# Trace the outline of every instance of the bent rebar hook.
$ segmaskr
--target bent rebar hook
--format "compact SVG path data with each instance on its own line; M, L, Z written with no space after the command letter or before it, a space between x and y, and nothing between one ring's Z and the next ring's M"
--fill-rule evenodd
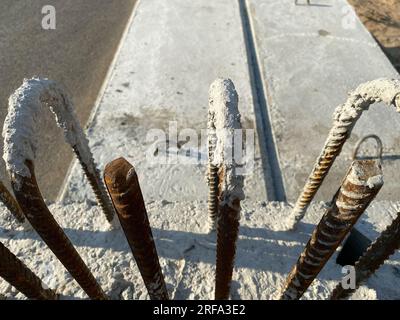
M337 108L334 114L334 119L333 126L329 134L322 151L316 162L312 171L295 205L292 213L294 217L295 222L292 228L303 218L308 207L318 190L336 158L340 153L344 144L350 135L353 128L363 111L367 110L373 103L383 102L390 106L393 105L400 113L400 80L388 79L378 79L360 85L354 92L350 93L348 100Z
M9 97L9 104L8 113L4 123L3 131L4 143L4 153L3 157L6 163L7 170L16 181L21 177L31 177L29 168L25 164L26 160L34 161L38 140L37 142L36 130L41 114L41 107L44 105L50 108L56 119L58 125L63 131L66 142L72 147L94 192L96 198L108 221L112 222L114 215L114 210L94 161L87 139L81 127L77 118L71 101L63 88L55 82L47 79L35 78L30 79L25 79L22 85Z

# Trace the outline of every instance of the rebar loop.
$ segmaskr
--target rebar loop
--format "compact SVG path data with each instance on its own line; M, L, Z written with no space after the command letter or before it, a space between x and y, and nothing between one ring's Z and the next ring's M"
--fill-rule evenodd
M19 223L24 223L25 219L24 215L18 203L13 196L0 180L0 201L2 201L7 208L16 219Z
M154 300L169 300L168 293L161 268L149 221L137 175L134 168L128 161L123 158L119 158L106 165L104 173L104 180L118 216L123 230L128 242L151 299Z
M310 239L295 265L288 276L281 295L281 300L290 300L299 299L304 293L325 265L329 259L382 187L383 183L383 179L380 161L376 160L355 160L352 164L343 181L340 188L335 195L329 208L327 208L321 220L313 232Z
M351 93L347 101L336 109L334 116L333 126L329 134L322 151L316 162L312 171L293 209L293 215L295 222L292 228L303 218L308 207L315 195L336 158L340 153L344 144L350 135L353 128L363 111L367 110L373 103L383 102L389 106L393 105L400 113L400 80L378 79L361 85Z
M114 210L92 156L88 141L80 125L75 113L72 102L62 87L55 82L47 79L35 78L30 79L25 79L22 85L10 96L9 101L8 113L4 123L3 131L4 143L4 152L3 157L6 163L7 169L10 174L16 174L26 177L30 176L29 170L25 165L25 160L34 161L38 142L38 138L36 133L42 110L41 106L48 106L55 116L58 125L63 131L66 142L71 146L77 157L90 183L98 202L104 213L108 221L112 222L114 215Z
M366 140L371 139L375 140L377 145L376 146L376 155L372 157L375 158L376 158L382 161L383 148L383 144L381 139L377 135L373 134L369 134L361 138L356 144L353 151L353 157L352 155L353 160L357 159L357 157L359 150L361 146Z
M344 289L340 282L333 291L331 295L330 299L334 300L345 299L349 298L359 287L363 283L382 266L384 262L400 248L400 213L397 213L396 219L391 223L369 247L355 264L356 284L356 288L352 289L350 288Z
M12 173L12 178L11 182L16 198L20 205L26 217L33 227L55 255L87 294L92 299L102 300L107 299L107 297L82 259L72 244L56 221L44 202L36 180L33 161L26 160L25 165L28 169L30 173L29 177L22 176L15 172Z
M55 300L59 298L53 290L44 288L40 279L26 266L7 248L0 242L0 276L11 285L24 294L28 299L43 300Z
M243 186L243 176L238 172L240 167L235 157L237 149L243 150L241 142L234 139L236 130L241 130L240 114L238 110L238 96L232 81L228 79L218 79L210 85L208 122L209 134L209 152L210 160L209 170L212 174L209 179L210 187L209 207L213 214L210 219L218 219L212 223L217 229L216 277L215 300L229 299L236 249L236 244L239 232L240 210L240 201L244 199Z

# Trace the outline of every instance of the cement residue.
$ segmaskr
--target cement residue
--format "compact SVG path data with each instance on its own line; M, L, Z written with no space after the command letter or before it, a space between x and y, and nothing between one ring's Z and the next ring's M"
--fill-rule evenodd
M30 177L30 172L25 163L26 159L34 162L37 148L39 142L37 136L38 126L41 122L41 106L48 106L55 116L58 125L63 131L66 142L77 149L82 160L87 166L89 172L94 173L96 169L94 166L91 152L89 148L87 140L77 118L71 101L63 88L53 81L47 79L35 78L31 79L24 79L23 84L10 96L9 101L8 113L4 123L3 131L4 143L4 148L3 159L5 160L7 169L11 174L15 174L26 177Z
M288 273L298 257L301 249L305 246L315 225L319 221L321 213L321 204L312 204L302 224L298 228L298 232L286 231L277 232L270 229L271 225L277 227L285 221L281 218L290 215L290 208L287 204L271 202L243 202L241 228L237 248L232 288L233 299L274 299L282 287ZM215 235L209 234L207 226L204 222L206 211L206 203L197 201L175 202L166 205L159 201L146 204L156 246L168 290L172 299L213 299L215 264ZM113 299L148 299L148 295L133 257L122 231L110 229L99 207L84 203L74 203L67 206L57 203L48 206L55 218L64 229L79 253L106 293ZM0 241L37 274L44 284L60 293L62 299L87 299L86 295L34 231L25 231L12 219L4 206L0 205ZM373 287L362 286L356 293L354 299L376 299L375 290L394 293L389 298L395 298L398 291L396 278L391 269L400 262L400 257L397 253L375 275L376 280ZM340 267L335 262L335 254L305 294L304 299L326 299L343 275ZM383 230L391 219L389 215L382 216L382 208L378 206L367 214L366 219L377 221L373 225L374 233ZM8 299L25 299L25 297L0 278L0 292Z
M235 199L244 200L243 183L243 176L239 174L238 170L241 165L237 164L236 153L238 148L242 149L242 144L237 141L237 134L242 134L241 129L240 114L238 108L238 96L234 85L232 81L228 79L217 79L211 84L209 92L209 123L208 127L215 129L208 134L215 135L215 141L211 148L214 150L212 160L213 164L221 168L224 178L220 183L220 191L222 194L222 206L226 202L231 205Z

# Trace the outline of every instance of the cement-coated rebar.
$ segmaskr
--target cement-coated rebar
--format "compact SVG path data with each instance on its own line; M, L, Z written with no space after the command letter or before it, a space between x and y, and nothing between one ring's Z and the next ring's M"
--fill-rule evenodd
M281 295L281 300L290 300L299 299L311 284L325 265L337 248L382 187L383 181L380 160L356 160L352 164L342 183L341 187L335 195L329 208L327 208L321 220L313 232L311 237L300 257L288 276Z
M11 180L14 193L26 217L32 226L51 250L91 299L97 299L102 300L107 299L107 297L86 265L64 232L58 224L49 210L44 201L36 181L33 162L26 160L25 164L30 171L30 177L21 176L16 173L11 174Z
M94 161L92 153L89 146L89 143L79 123L71 100L62 86L51 80L40 78L34 78L30 79L25 79L22 85L10 96L9 100L8 113L5 120L3 129L4 145L4 152L3 157L9 172L15 172L22 176L29 177L29 171L24 164L26 159L34 161L38 143L37 131L43 111L43 107L49 107L55 116L58 125L63 131L66 142L71 146L79 161L89 181L97 200L105 215L108 221L112 222L114 215L114 210Z
M208 216L209 230L212 231L216 230L216 224L218 212L218 166L214 164L214 154L217 142L215 122L215 112L209 109L208 113L207 130L207 141L208 155L207 178L207 182L209 187L208 194ZM209 104L213 103L213 99L209 96Z
M293 212L295 224L303 218L308 207L318 190L336 158L340 153L344 144L350 135L353 128L363 111L367 110L373 103L383 102L388 105L392 105L396 107L397 111L400 111L400 80L378 79L361 85L351 94L345 104L339 106L335 112L333 126L329 134L322 151L316 162L312 171L301 193L296 202Z
M18 203L13 196L0 180L0 201L2 201L7 208L16 219L18 222L22 223L26 220L21 209Z
M344 289L340 282L333 291L330 299L334 300L345 299L349 298L359 287L362 284L384 264L384 262L400 248L400 213L397 213L397 217L380 235L369 247L355 264L356 286L354 289L350 288Z
M53 290L44 288L41 280L6 247L0 242L0 277L2 278L30 299L41 300L54 300L58 298L56 293Z
M238 104L239 99L233 82L229 79L217 79L211 84L209 92L208 135L209 147L209 175L208 180L210 188L209 199L209 215L214 228L216 224L217 237L215 299L220 300L229 299L236 251L236 244L239 233L240 209L240 201L244 199L243 186L243 177L239 172L242 166L235 157L242 148L241 140L235 142L235 132L242 129Z
M161 268L149 221L137 175L133 166L123 158L119 158L107 164L104 173L104 180L118 216L122 227L130 247L151 299L154 300L169 300L168 293Z

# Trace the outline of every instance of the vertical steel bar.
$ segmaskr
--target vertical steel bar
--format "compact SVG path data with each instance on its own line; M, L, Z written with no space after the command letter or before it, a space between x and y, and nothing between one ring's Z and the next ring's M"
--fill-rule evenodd
M363 111L367 110L372 104L379 102L383 102L390 106L393 105L400 112L400 80L378 79L360 85L355 91L351 93L347 101L335 109L333 126L330 132L320 155L317 159L312 171L300 195L297 200L293 210L293 214L295 221L293 228L303 218L308 207L318 190L336 158L340 153L345 142L350 135L355 124L361 115Z
M169 299L167 290L161 268L148 217L137 175L133 166L123 158L119 158L107 164L104 173L104 180L128 242L151 299L154 300L167 300Z
M209 111L208 115L209 143L209 160L213 168L212 195L214 214L216 217L217 239L215 299L219 300L228 299L230 295L230 290L236 250L236 244L239 232L240 210L240 201L244 199L243 184L243 176L239 172L241 165L237 163L236 157L243 147L241 139L235 139L235 135L239 131L242 135L241 117L238 108L238 104L239 98L234 85L230 79L217 79L211 84L209 92Z
M40 279L27 267L9 250L0 242L0 276L22 293L29 299L42 300L54 300L58 299L57 294L53 290L44 288Z
M379 268L396 250L400 248L400 213L397 213L397 217L381 234L369 247L355 264L356 282L356 289L349 288L345 290L340 282L333 291L330 299L334 300L345 299L349 298L357 289L364 282L379 269Z
M18 222L22 223L26 220L21 209L18 203L14 198L7 188L4 185L0 180L0 199L11 213L14 216Z
M25 164L30 172L30 177L21 176L16 173L11 174L11 179L12 185L16 198L20 205L26 217L36 231L56 256L88 295L92 299L98 299L100 300L107 299L107 297L82 259L72 244L56 221L47 207L44 201L36 181L33 162L26 159Z
M235 198L229 203L220 199L217 228L217 244L216 267L216 276L215 299L218 300L224 300L229 299L236 251L236 244L239 233L240 209L240 198ZM220 177L221 181L225 181L224 172L220 172Z
M218 173L218 167L210 163L208 165L208 183L209 187L208 200L208 207L209 227L210 231L212 231L216 229L216 224L218 212L218 186L219 182Z
M304 293L332 255L345 237L379 191L383 184L383 180L380 161L374 160L356 160L352 164L332 202L331 207L327 209L321 220L314 231L304 250L301 254L297 262L288 276L282 292L281 299L288 300L299 299Z

